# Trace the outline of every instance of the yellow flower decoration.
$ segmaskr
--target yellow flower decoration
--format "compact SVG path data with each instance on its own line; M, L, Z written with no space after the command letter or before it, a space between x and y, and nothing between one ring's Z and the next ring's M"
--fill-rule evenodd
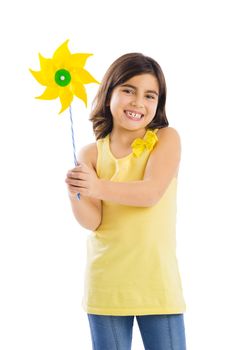
M136 157L139 157L145 149L147 149L151 151L156 143L158 142L158 138L156 134L153 131L149 130L146 133L146 134L143 139L141 138L139 138L135 139L131 145L133 151L133 155Z
M70 106L74 95L81 99L87 107L87 96L84 84L95 83L99 83L88 71L84 69L84 66L88 57L94 54L82 53L71 54L68 48L68 40L66 40L54 53L52 58L45 58L39 53L40 67L41 71L34 71L30 69L30 71L34 77L38 82L46 87L44 94L35 98L47 100L55 99L59 97L62 107L59 113L60 114Z

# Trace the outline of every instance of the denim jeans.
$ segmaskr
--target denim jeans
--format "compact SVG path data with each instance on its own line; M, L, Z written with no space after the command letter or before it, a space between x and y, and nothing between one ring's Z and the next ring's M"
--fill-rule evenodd
M103 315L87 314L89 322L92 342L92 350L131 350L134 317L136 317L145 350L186 350L185 328L183 314L171 314L153 315L131 316L113 316Z

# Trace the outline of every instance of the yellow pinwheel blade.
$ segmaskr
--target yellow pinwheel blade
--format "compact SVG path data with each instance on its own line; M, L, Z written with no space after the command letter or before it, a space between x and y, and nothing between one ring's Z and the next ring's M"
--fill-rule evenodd
M36 80L42 85L47 86L48 84L48 77L41 71L34 71L30 69L29 70Z
M47 87L43 94L35 98L39 99L43 99L47 100L56 99L59 95L59 88L57 87Z
M71 54L68 48L68 41L70 40L66 40L63 44L58 47L58 49L54 52L53 56L53 60L56 67L60 67L61 69L65 65L69 64L69 59L70 61Z
M81 83L77 82L72 84L72 90L74 94L84 102L86 107L87 107L87 96L85 88Z
M46 87L47 83L47 79L42 72L38 71L40 72L37 72L33 70L29 69L29 70L37 81L42 85L45 85Z
M82 68L78 68L73 71L72 78L73 78L75 82L81 82L83 84L95 83L99 83L89 72Z
M76 54L72 54L70 58L70 64L72 68L83 68L86 63L87 58L93 55L94 54L78 53Z
M53 70L54 71L52 59L50 59L44 58L39 52L39 58L41 70L47 73L49 72L50 74Z
M69 87L65 88L60 88L59 95L60 100L62 107L58 114L60 114L70 106L73 99L73 94L70 89Z

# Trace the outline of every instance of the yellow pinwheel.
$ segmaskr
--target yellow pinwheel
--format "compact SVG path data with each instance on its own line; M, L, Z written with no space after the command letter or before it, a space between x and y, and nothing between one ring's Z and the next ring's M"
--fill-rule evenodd
M87 96L84 84L95 83L100 83L84 68L87 58L93 54L79 53L71 54L68 47L68 40L66 40L54 53L52 58L45 58L39 53L40 67L41 71L34 71L30 69L30 71L34 77L38 82L46 87L44 94L35 98L49 100L59 98L62 106L59 115L71 105L74 95L81 99L87 107Z

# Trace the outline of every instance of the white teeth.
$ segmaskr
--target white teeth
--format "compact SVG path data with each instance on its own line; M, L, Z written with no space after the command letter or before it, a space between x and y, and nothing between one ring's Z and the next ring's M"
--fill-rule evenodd
M126 111L126 114L131 117L136 119L140 119L142 115L140 114L135 113L128 111Z

